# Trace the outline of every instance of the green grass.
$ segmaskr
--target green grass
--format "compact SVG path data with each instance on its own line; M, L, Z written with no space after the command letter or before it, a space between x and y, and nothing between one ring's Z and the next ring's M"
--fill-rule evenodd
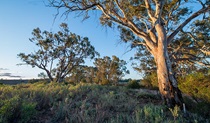
M155 95L151 94L134 91L126 87L110 86L105 86L93 84L79 84L75 85L60 83L55 83L37 82L39 83L27 84L21 84L13 86L5 85L0 85L0 123L6 123L15 122L24 123L28 122L35 123L47 122L62 123L66 122L73 123L142 123L165 123L202 122L209 122L208 117L205 117L198 114L189 112L187 115L183 114L178 108L175 110L169 109L163 105L162 105L160 96Z

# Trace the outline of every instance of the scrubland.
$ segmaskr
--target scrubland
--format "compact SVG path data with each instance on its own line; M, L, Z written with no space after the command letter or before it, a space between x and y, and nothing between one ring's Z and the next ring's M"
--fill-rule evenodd
M96 84L83 83L73 84L67 82L65 83L50 83L42 81L39 82L26 84L12 85L0 85L0 123L24 123L28 122L33 123L43 123L47 122L64 123L165 123L191 123L210 122L209 110L210 106L208 101L209 92L205 92L208 94L201 96L206 98L204 99L198 98L198 93L193 95L185 94L184 99L186 103L187 112L183 113L177 106L173 109L168 108L162 103L160 95L157 93L149 93L152 91L139 91L142 90L148 90L141 86L136 86L135 81L129 83L129 86L98 85ZM187 92L185 88L184 92Z

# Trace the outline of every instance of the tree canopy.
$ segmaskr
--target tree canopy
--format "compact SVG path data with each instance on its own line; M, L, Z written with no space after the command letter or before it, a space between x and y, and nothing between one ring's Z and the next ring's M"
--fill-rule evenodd
M39 49L33 53L28 54L22 53L18 54L22 61L29 65L33 67L37 67L45 71L51 81L61 82L68 75L78 66L84 63L86 58L88 58L93 59L96 55L100 54L94 50L96 49L90 44L89 38L85 37L84 38L80 36L70 32L67 24L63 23L60 26L61 31L59 31L56 33L45 31L42 32L39 28L34 29L32 33L33 37L29 40L34 43Z
M69 75L69 81L74 83L79 82L91 83L95 83L104 85L109 84L117 84L119 80L127 74L129 74L129 70L127 70L126 63L125 61L120 59L116 56L112 56L112 58L108 57L110 56L105 56L102 58L95 58L93 63L94 65L95 66L91 66L81 65L76 67L73 71L71 75L70 77Z
M111 58L107 56L103 57L105 58L96 58L94 64L97 70L96 75L96 79L98 80L94 80L98 83L103 84L110 84L112 83L117 84L118 81L124 76L126 75L124 74L129 74L129 72L126 67L126 62L124 60L120 60L118 57L114 56L111 57L113 58Z
M172 62L173 68L176 72L177 75L184 75L189 74L198 70L199 69L209 69L210 67L210 63L209 59L210 57L209 53L210 49L209 50L210 44L210 17L206 17L201 20L197 20L192 23L189 27L188 31L181 31L178 36L174 41L173 39L173 43L168 46L169 54L170 54L170 58ZM134 57L132 58L133 62L134 69L135 69L140 72L144 72L146 74L152 72L156 70L155 62L152 55L147 51L137 50L137 51Z

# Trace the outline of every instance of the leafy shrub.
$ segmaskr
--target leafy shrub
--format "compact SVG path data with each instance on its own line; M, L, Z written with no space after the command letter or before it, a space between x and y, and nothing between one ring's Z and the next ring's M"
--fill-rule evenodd
M22 102L22 101L19 96L14 96L13 98L1 101L0 104L0 122L6 122L4 123L11 122L17 122L15 121L25 122L29 121L31 117L35 114L36 110L35 109L36 104L35 103L27 102Z
M19 117L20 113L20 109L21 105L20 104L20 100L19 96L16 96L12 98L7 100L2 100L0 104L1 108L0 106L0 117L1 115L0 120L2 122L13 122Z
M20 111L21 113L20 118L20 122L24 122L25 123L29 121L35 114L36 116L36 112L37 112L35 108L36 107L36 103L30 102L23 102L21 106L21 110Z
M193 97L194 97L205 100L206 101L210 102L210 75L206 75L200 72L195 73L191 74L190 74L184 77L182 77L178 78L179 83L179 87L181 90L182 91L187 94Z
M187 103L187 108L191 110L191 111L195 113L196 112L201 115L205 117L210 117L210 110L209 112L210 106L210 76L209 74L205 74L201 72L196 72L198 73L193 73L183 77L178 77L179 87L183 93L184 93L189 96L184 98Z
M153 72L149 74L145 76L144 76L143 80L141 82L141 86L148 88L154 89L158 89L158 84L157 79L158 81L157 77L157 73L155 72Z
M135 80L130 80L128 83L127 87L130 88L135 89L139 89L140 88L140 84Z

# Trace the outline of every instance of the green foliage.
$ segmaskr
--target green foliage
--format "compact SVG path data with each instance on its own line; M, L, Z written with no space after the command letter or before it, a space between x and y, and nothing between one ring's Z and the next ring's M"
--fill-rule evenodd
M126 63L124 60L120 60L118 57L114 56L111 58L107 56L103 57L105 58L96 58L94 62L94 65L96 66L93 67L82 65L75 67L68 78L66 80L71 82L72 83L77 83L81 82L86 83L94 83L103 85L112 84L117 84L120 79L126 74L129 74L129 69L128 71L126 67Z
M185 98L185 102L190 102L187 104L188 108L192 110L192 112L197 112L200 114L201 114L206 117L210 117L210 110L209 112L210 106L210 75L207 71L206 75L204 72L196 72L183 77L179 77L178 79L179 83L179 87L183 93L187 94L189 96L187 96L188 98ZM192 98L189 98L190 96Z
M0 122L6 122L4 123L10 122L14 122L18 121L22 123L22 122L25 123L29 121L33 116L34 115L36 114L36 110L35 109L36 103L30 102L26 102L26 100L22 101L18 95L16 95L10 99L8 99L0 101Z
M22 53L18 54L18 57L25 63L32 66L33 67L37 67L45 71L46 75L42 73L38 75L44 78L45 79L47 75L50 80L58 82L63 81L66 76L70 73L71 73L74 68L84 63L86 58L88 58L92 59L97 55L99 55L99 53L95 51L95 49L90 43L89 39L86 37L82 37L73 33L70 32L67 24L63 23L60 26L61 31L59 31L56 33L45 31L42 32L39 28L34 29L32 33L33 37L29 40L32 42L38 47L38 51L36 51L33 53L28 54Z
M157 75L158 74L154 71L150 73L146 75L145 75L141 82L141 86L148 88L158 88Z
M129 72L126 67L126 63L127 64L124 60L120 60L117 56L112 56L112 58L106 56L103 58L96 58L94 62L94 63L96 70L95 80L96 82L94 83L98 83L103 85L108 84L117 84L120 79L127 74L129 74Z
M130 80L128 83L127 87L130 88L135 89L139 89L140 87L140 83L139 85L138 81L134 80Z
M1 118L0 121L3 122L12 122L16 119L18 118L19 112L17 111L20 111L19 97L17 96L16 96L12 98L7 100L2 100L1 103L0 114Z
M0 86L0 121L5 123L10 122L66 122L71 123L78 122L85 123L94 122L99 123L103 122L110 123L118 123L127 122L131 123L148 122L161 122L165 123L172 122L182 123L183 122L196 122L194 121L203 122L204 120L208 121L208 119L204 119L194 114L189 113L189 118L185 119L183 114L179 111L177 116L175 120L173 114L169 109L161 105L161 99L156 94L140 92L129 89L125 87L109 86L105 86L93 84L85 84L83 83L75 85L68 84L62 83L56 83L38 82L31 84L22 84L14 86Z
M188 94L192 96L193 97L199 98L207 101L210 102L210 91L209 93L210 87L210 75L206 74L205 74L202 72L196 72L198 73L193 73L188 75L184 77L180 77L179 80L179 86L180 88L183 92Z
M171 112L174 118L174 120L176 120L180 113L181 112L179 107L177 106L175 106L174 109L169 108L169 109Z
M35 108L36 107L36 103L30 102L22 102L21 108L20 112L21 112L20 118L20 122L26 123L27 122L35 115L36 115L36 111L37 112Z
M71 72L70 76L65 80L68 82L77 84L81 82L86 83L98 83L96 78L97 68L95 67L83 65L81 65L77 67Z
M164 110L163 112L164 107L152 105L153 104L149 104L147 105L146 105L142 108L137 110L136 113L136 118L137 116L136 120L137 122L135 123L138 123L139 121L143 122L141 121L146 122L158 122L156 123L161 122L163 122L165 117Z
M186 104L186 109L192 113L195 113L200 115L200 116L208 118L210 121L209 116L210 118L210 110L209 112L210 106L210 102L208 102L201 100L197 100L197 99L190 96L184 96L184 101Z

